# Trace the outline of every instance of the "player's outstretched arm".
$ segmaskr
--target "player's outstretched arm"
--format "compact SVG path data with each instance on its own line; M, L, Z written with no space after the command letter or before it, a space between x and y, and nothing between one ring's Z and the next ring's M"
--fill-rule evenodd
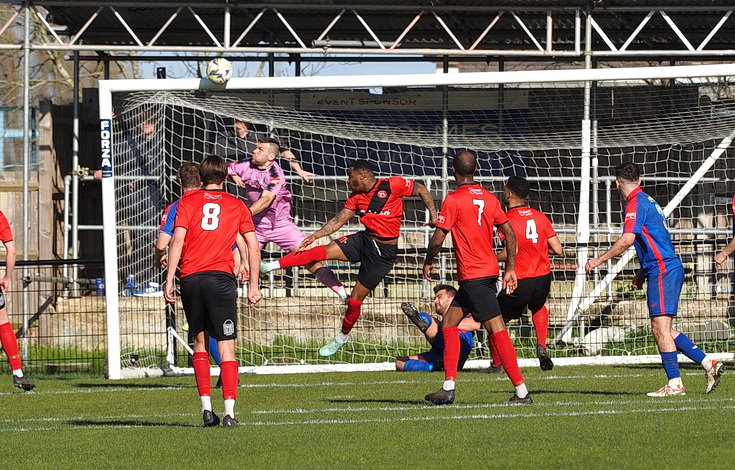
M178 266L179 262L181 258L181 254L187 229L179 226L175 228L174 235L169 248L169 255L168 259L169 265L174 267ZM172 303L176 302L175 287L175 278L176 268L167 270L164 295L167 302Z
M260 249L257 238L254 231L243 234L244 241L247 246L246 250L249 268L248 297L251 305L254 305L261 300L262 295L258 287L261 257L260 256Z
M345 207L318 230L304 240L297 249L297 251L302 251L306 249L315 241L320 238L333 234L355 215L355 211Z
M611 248L599 257L590 259L586 264L585 269L589 275L592 271L592 270L599 266L606 261L625 252L630 246L632 246L635 240L635 234L631 233L625 233L615 242Z
M424 276L427 280L432 281L433 265L433 261L440 251L448 232L444 229L437 227L429 242L422 270Z
M288 161L290 168L300 176L304 182L308 183L312 183L311 177L315 176L315 174L304 170L296 159L296 157L291 150L286 149L281 152L280 156Z
M16 261L17 254L15 244L13 240L8 241L3 243L5 247L6 251L6 266L5 273L2 279L0 279L0 287L3 291L7 291L10 285L13 272Z
M728 256L735 251L735 236L724 249L720 252L715 255L714 259L718 265L722 265L725 261Z
M423 224L433 227L436 225L438 216L434 200L432 195L428 189L420 182L414 182L414 189L412 195L417 196L421 199L424 205L429 212L430 218L429 222Z

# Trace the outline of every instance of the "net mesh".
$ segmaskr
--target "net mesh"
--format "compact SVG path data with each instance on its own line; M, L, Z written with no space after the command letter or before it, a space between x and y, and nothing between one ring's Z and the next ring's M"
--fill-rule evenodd
M133 294L120 302L123 353L139 355L165 348L164 305L160 297L142 297L149 282L161 282L161 273L153 265L153 243L163 208L181 195L174 177L181 162L200 161L208 153L220 153L230 162L246 159L260 136L275 135L315 177L307 184L281 159L293 197L291 214L307 236L339 211L347 197L346 167L354 159L369 159L379 177L399 175L420 181L432 191L438 204L455 187L450 171L452 154L468 148L478 153L479 180L499 197L506 177L517 174L531 180L530 205L549 215L564 246L564 255L552 258L552 291L549 301L551 339L567 322L567 312L583 293L572 291L579 249L592 256L615 240L621 231L621 202L610 175L616 164L631 160L643 166L644 189L664 206L735 128L735 108L728 79L702 78L649 83L644 81L598 82L590 91L592 186L590 217L592 238L587 246L577 242L580 202L585 89L582 83L568 83L475 87L416 87L375 89L251 91L145 91L115 94L113 127L116 146L114 168L121 291ZM423 280L419 271L432 229L423 226L428 217L419 199L407 199L396 266L366 301L350 342L332 358L320 358L316 350L337 333L345 307L338 297L303 268L279 271L263 279L264 300L253 308L241 299L238 350L240 365L341 362L359 363L392 361L394 357L425 352L432 346L404 316L399 304L412 301L422 311L433 312L431 284ZM688 271L677 325L716 352L733 348L730 332L731 263L717 270L712 259L731 234L730 199L735 190L733 167L728 149L668 218L672 237ZM627 286L638 263L633 261L590 309L575 319L574 340L557 345L551 357L591 354L620 355L655 354L644 297ZM528 315L509 325L520 357L535 357L535 336ZM350 291L356 279L357 266L329 260L327 264ZM456 284L455 260L448 250L440 256L440 280ZM247 143L234 142L234 120L252 123ZM357 217L342 228L335 237L361 230ZM264 260L282 256L277 246L269 244L263 252ZM242 189L228 181L227 190L243 197ZM135 287L124 291L128 278L135 279ZM479 346L472 355L483 357L487 352ZM587 291L600 279L589 276ZM175 327L184 327L180 308Z

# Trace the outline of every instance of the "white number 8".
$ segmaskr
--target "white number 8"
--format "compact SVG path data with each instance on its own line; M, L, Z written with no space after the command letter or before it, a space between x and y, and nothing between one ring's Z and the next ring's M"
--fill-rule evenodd
M215 203L205 203L202 207L202 211L203 217L200 225L203 230L212 231L217 229L219 224L219 215L221 211L220 205Z

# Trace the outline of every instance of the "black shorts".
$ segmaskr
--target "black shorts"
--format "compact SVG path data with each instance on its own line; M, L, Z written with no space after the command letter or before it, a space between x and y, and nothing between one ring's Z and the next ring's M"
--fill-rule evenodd
M397 245L384 244L374 240L369 236L367 232L363 231L348 236L337 238L336 242L348 260L353 263L361 262L358 274L358 280L362 285L371 290L375 289L378 285L394 266L397 258L398 249Z
M236 279L233 274L220 271L204 271L184 277L180 282L182 303L189 326L189 333L192 337L203 331L209 331L209 336L217 340L227 340L237 338L237 286Z
M476 321L482 323L500 315L501 311L498 304L496 286L498 278L497 276L483 278L471 279L459 282L459 289L456 298L463 309L470 312Z
M525 312L527 307L533 312L540 310L545 304L549 294L551 285L551 274L543 276L518 280L518 286L511 294L507 294L502 290L498 295L498 300L503 317L507 319L519 319Z

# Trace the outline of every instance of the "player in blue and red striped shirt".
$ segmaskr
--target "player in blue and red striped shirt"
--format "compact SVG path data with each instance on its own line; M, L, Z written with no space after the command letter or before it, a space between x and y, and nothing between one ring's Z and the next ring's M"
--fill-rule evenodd
M668 385L646 395L653 397L677 396L686 394L681 378L676 351L680 351L690 359L702 365L706 372L707 384L705 392L709 393L717 386L724 367L721 363L710 358L685 335L673 328L673 318L677 315L679 299L684 281L684 269L671 241L663 211L657 202L640 188L641 180L640 168L631 161L616 166L616 185L621 195L625 198L623 234L608 251L596 258L590 259L586 265L587 273L611 258L625 252L633 244L642 267L633 279L633 287L641 290L644 280L648 281L647 300L653 335L662 358L663 366L669 380Z

